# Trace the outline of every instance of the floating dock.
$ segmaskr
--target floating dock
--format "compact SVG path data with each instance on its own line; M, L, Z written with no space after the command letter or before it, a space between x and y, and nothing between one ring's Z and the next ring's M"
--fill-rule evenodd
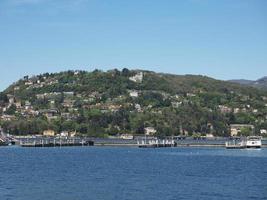
M231 140L233 141L229 141L225 142L225 147L228 149L242 149L246 148L246 141L242 140L241 141L237 140Z
M147 140L137 141L138 147L141 148L155 148L172 147L176 147L177 145L177 143L173 140L169 140L165 139L167 140L151 139L153 140Z
M25 141L20 141L19 145L22 147L59 147L76 146L94 146L94 141L83 140L65 139L64 140L58 139L52 139L54 140L48 139L41 139L37 140Z

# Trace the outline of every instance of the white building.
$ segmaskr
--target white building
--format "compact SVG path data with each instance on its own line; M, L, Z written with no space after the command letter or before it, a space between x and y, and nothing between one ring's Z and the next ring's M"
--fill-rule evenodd
M214 138L214 135L212 133L208 133L207 135L206 133L206 138Z
M234 112L235 114L240 112L240 108L234 108Z
M61 137L68 137L69 133L66 131L62 131L60 134Z
M143 79L143 72L140 72L135 75L131 77L129 77L129 80L136 82L141 83Z
M138 97L139 93L138 95L138 91L134 90L130 90L129 93L130 96L133 97Z
M131 140L135 137L131 134L124 134L120 135L121 140L122 139Z
M143 130L145 130L145 135L153 135L157 132L155 128L153 127L147 127Z
M141 108L140 104L135 104L135 108L137 111L138 112L142 112L142 108Z
M177 108L183 103L181 102L171 102L172 106L172 107Z

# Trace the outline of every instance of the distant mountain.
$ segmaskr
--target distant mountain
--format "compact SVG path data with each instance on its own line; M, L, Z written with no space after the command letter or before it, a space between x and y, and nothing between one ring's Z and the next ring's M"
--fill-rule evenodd
M254 87L263 89L267 89L267 76L264 77L259 79L255 81L251 80L239 79L234 80L230 80L228 81L234 83L238 83L240 84Z
M253 84L254 81L243 79L237 79L235 80L229 80L230 82L237 83L245 85L248 85Z

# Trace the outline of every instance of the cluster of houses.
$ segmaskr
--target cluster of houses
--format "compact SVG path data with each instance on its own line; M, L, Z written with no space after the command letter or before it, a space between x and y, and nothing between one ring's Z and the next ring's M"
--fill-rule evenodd
M28 88L26 88L27 90L37 88L43 88L45 86L53 85L59 82L58 81L57 79L49 78L45 77L47 76L42 76L42 78L37 77L39 76L34 76L30 78L27 76L25 76L24 79L24 85ZM19 90L20 88L16 87L18 88L14 88L14 90Z
M260 128L259 133L255 133L255 129L254 125L248 124L231 124L230 127L230 133L232 137L239 136L241 133L242 135L242 130L246 129L247 130L248 130L250 135L265 135L267 134L267 130L265 129L261 129Z
M34 110L32 105L30 101L26 101L22 104L23 103L19 100L15 99L16 98L12 95L7 95L8 99L8 103L0 105L0 113L2 113L0 117L2 121L10 121L14 119L15 119L15 114L19 114L24 117L34 117L38 115L39 113L39 111ZM10 112L9 114L9 110L12 110L11 114ZM15 113L12 113L13 112Z
M56 137L54 136L63 137L75 137L77 135L76 131L70 131L72 132L66 131L62 131L61 133L57 134L56 133L54 130L50 129L46 130L43 131L43 136L50 137Z
M219 105L218 108L219 109L221 113L231 113L233 112L234 114L241 113L254 113L254 114L258 113L258 109L255 109L251 107L252 106L248 104L246 105L245 105L241 107L234 107L234 108L224 105ZM267 107L267 104L264 106Z

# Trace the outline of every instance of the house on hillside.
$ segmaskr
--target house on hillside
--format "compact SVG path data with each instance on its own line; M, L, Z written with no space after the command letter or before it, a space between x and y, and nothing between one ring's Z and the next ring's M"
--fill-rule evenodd
M253 109L253 113L257 113L258 111L258 109Z
M14 89L14 91L20 90L20 87L19 86L15 86Z
M135 108L137 111L138 112L142 112L142 109L140 104L135 104Z
M236 114L240 112L240 108L234 108L234 113Z
M255 129L254 125L244 124L231 124L230 126L230 130L232 138L234 136L240 135L239 134L241 133L242 129L246 128L250 129L252 133L254 133L254 129Z
M232 112L232 108L229 107L224 105L219 105L218 107L221 113L231 113Z
M134 82L141 83L143 80L143 72L138 72L137 74L131 77L129 77L129 81L130 80Z
M186 96L189 97L195 97L197 95L193 93L187 93Z
M24 106L26 110L31 109L32 109L31 102L27 100L25 102L25 106Z
M29 80L24 83L26 86L30 86L34 84L33 83L31 80Z
M5 114L1 116L1 120L6 121L10 121L16 118L15 117L14 115L7 115Z
M36 94L36 98L39 99L44 99L45 98L45 94Z
M183 103L179 101L179 102L174 101L172 102L171 103L172 107L177 108Z
M45 110L41 111L42 115L43 113L45 117L46 116L48 120L51 120L59 118L58 117L58 111L55 109L48 109L50 110Z
M64 99L64 103L63 101L62 106L65 108L73 108L75 101L75 100L68 99Z
M260 134L262 135L267 134L267 130L265 129L260 129Z
M12 95L7 95L8 97L9 105L14 104L15 100L14 96Z
M139 95L138 91L134 90L130 90L128 91L131 98L132 97L138 97Z
M15 105L17 109L21 109L22 107L21 101L16 101Z

